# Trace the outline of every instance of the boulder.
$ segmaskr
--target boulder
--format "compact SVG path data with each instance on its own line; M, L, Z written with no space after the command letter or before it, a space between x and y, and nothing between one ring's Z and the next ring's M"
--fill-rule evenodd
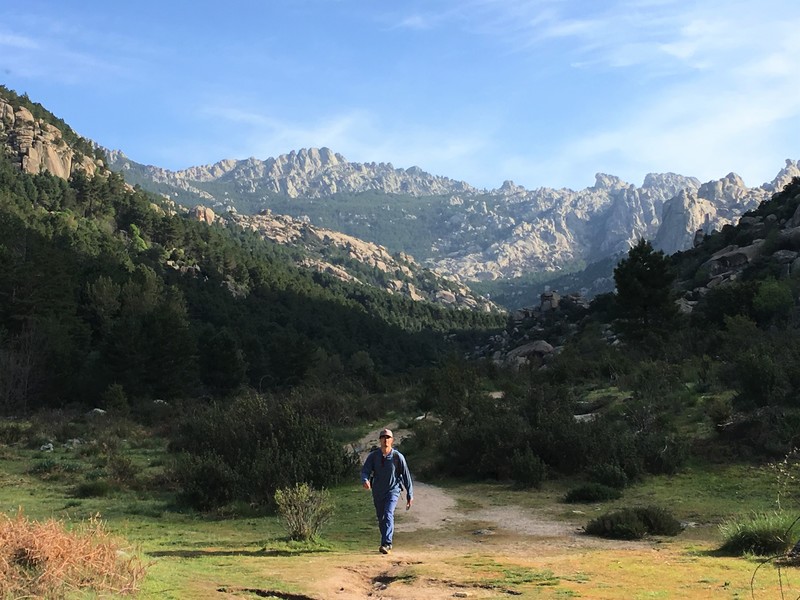
M731 247L730 246L715 254L707 261L701 265L700 269L705 269L711 277L732 271L738 271L743 269L756 258L760 256L763 250L763 240L757 240L749 246L741 248L735 246Z
M537 340L513 349L507 353L506 358L507 361L515 361L519 358L526 358L533 355L541 357L551 354L554 350L554 347L545 340Z
M798 256L798 252L790 250L780 250L773 253L772 258L775 261L782 264L786 264L793 263Z

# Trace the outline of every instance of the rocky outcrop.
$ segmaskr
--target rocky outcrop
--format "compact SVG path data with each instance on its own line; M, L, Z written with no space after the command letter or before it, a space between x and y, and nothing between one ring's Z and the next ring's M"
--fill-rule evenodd
M678 299L678 308L685 313L691 313L696 303L712 289L728 285L741 279L748 268L781 278L796 277L800 271L800 206L792 217L779 216L767 206L764 210L759 209L739 219L735 226L728 226L721 232L715 232L711 236L723 235L724 239L737 242L720 248L708 257L687 280L678 283L678 289L682 291L682 297ZM701 253L705 239L697 248Z
M216 222L218 219L216 215L212 209L204 206L198 205L193 208L191 212L193 217L197 220L203 223L210 225Z
M800 164L796 160L786 159L784 168L780 171L773 181L763 184L762 187L766 190L773 193L780 192L795 177L800 177Z
M667 254L693 247L696 235L698 231L709 233L715 229L721 228L720 221L717 217L717 207L713 202L698 197L696 193L688 189L680 191L678 195L664 203L661 222L653 242L654 248L663 251Z
M265 210L256 215L242 215L232 209L226 216L224 220L236 226L256 232L263 237L280 244L302 247L307 253L300 266L319 272L328 274L343 281L373 285L375 281L383 282L381 287L390 293L403 295L415 301L424 301L462 308L485 311L499 310L492 302L475 294L463 283L454 277L436 273L424 268L410 256L404 253L391 254L385 247L338 232L314 226L304 220L296 219ZM193 209L194 218L208 223L217 222L221 219L209 208L198 206ZM369 270L383 274L377 277L368 278ZM328 257L336 255L335 265Z
M740 271L763 253L763 240L755 240L753 244L743 247L732 245L725 248L713 254L711 258L700 266L700 270L705 270L712 279L736 271Z
M41 119L36 119L28 109L22 106L15 107L0 97L0 145L5 146L12 159L23 171L33 174L47 172L64 179L69 178L74 171L82 171L93 176L99 165L92 157L79 154L65 142L59 129Z

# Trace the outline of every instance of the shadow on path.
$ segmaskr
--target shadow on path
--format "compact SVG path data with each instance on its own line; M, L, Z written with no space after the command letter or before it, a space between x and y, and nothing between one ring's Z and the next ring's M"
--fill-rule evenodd
M284 550L271 550L267 549L253 550L197 550L180 549L176 550L171 550L148 552L145 553L151 557L167 557L192 558L245 556L254 557L288 557L297 556L305 554L318 554L326 552L325 550L296 550L292 551Z

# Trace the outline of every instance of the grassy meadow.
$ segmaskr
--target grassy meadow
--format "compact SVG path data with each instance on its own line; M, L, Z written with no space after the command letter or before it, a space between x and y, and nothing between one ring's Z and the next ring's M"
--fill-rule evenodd
M738 598L775 599L800 595L800 574L795 567L778 568L761 556L722 556L719 524L732 517L775 510L779 487L774 470L759 464L694 465L673 476L652 477L625 489L621 499L601 504L564 504L565 492L578 482L563 479L547 481L539 490L520 490L505 484L428 480L455 502L438 526L404 531L399 514L395 553L387 557L376 553L376 529L370 498L355 481L330 490L337 512L315 543L290 542L278 518L258 506L236 505L205 514L179 508L169 477L167 443L154 431L124 421L84 423L74 431L63 425L61 435L76 434L71 438L42 435L43 423L6 422L0 454L0 506L10 518L20 511L30 520L56 519L71 527L97 515L129 551L136 552L148 569L137 597L151 599L217 598L476 598ZM680 535L627 542L592 538L578 531L588 520L620 506L664 506L688 526ZM520 530L515 521L521 515L533 522L564 526L560 532L535 535ZM52 451L41 450L47 439L54 439ZM414 510L427 511L420 496ZM791 513L792 503L784 497L784 509ZM75 598L99 596L75 592ZM80 443L65 444L67 439L82 439Z

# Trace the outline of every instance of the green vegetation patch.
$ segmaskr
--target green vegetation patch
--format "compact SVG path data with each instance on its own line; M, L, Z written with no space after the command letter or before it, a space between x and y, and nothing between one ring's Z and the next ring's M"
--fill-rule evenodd
M643 538L647 535L658 535L675 536L683 530L682 525L667 510L660 507L649 506L645 507L625 508L605 514L589 522L585 528L587 534L605 538L634 540Z
M505 590L522 586L558 586L561 580L550 570L531 569L523 566L503 564L492 559L485 559L471 563L470 567L478 570L482 574L472 582L477 587L492 589Z
M797 537L797 532L793 531L796 523L796 516L782 512L773 512L769 513L753 513L749 515L731 518L724 521L719 527L723 540L720 551L727 554L738 555L749 553L762 556L776 555L785 553L791 545L793 537Z

